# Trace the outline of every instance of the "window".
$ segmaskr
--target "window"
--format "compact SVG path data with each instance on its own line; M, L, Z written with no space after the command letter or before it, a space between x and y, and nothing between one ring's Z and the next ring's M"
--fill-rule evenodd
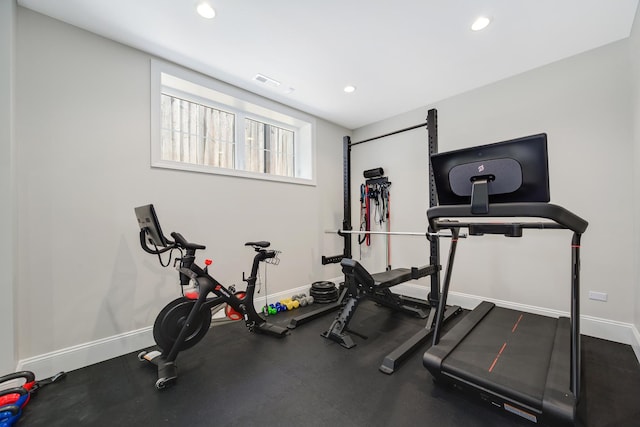
M234 114L161 93L161 159L170 161L196 164L227 168L234 168L234 140L235 118Z
M250 119L245 119L245 165L247 170L285 176L293 176L294 172L294 142L295 132L291 130L278 127Z
M313 134L314 119L305 114L199 74L157 61L152 61L152 167L159 167L315 185Z

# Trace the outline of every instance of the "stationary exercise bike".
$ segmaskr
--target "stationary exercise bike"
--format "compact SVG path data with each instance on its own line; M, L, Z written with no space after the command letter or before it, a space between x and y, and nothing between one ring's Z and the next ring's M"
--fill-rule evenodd
M155 385L159 390L173 383L177 378L177 367L175 362L179 352L191 348L205 336L210 327L213 314L224 308L227 319L234 320L244 319L246 327L252 332L261 333L281 337L288 333L288 329L268 323L255 309L254 298L259 266L261 262L277 264L279 260L277 251L267 249L271 243L264 241L248 242L244 245L252 247L256 253L254 257L250 277L242 279L247 282L246 291L237 292L231 285L228 289L207 273L211 261L206 260L204 269L194 263L196 250L204 250L205 246L188 242L180 233L172 232L173 241L166 238L162 233L153 205L145 205L135 209L140 228L140 243L144 251L158 256L162 265L166 267L170 264L171 253L167 264L163 264L160 254L177 249L181 255L175 258L174 263L178 271L183 296L168 303L157 316L153 329L154 339L160 350L142 352L137 356L141 361L145 360L157 366L159 375Z

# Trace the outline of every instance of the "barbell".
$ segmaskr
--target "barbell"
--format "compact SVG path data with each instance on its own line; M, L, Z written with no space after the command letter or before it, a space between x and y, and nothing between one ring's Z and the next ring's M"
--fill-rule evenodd
M438 233L424 232L396 231L367 231L357 230L359 231L351 230L339 230L335 231L329 230L325 230L325 233L330 234L336 233L340 235L343 234L355 234L359 235L366 234L391 235L419 236L424 237L432 236L437 237L452 237L451 233L436 232ZM458 238L466 238L468 235L464 234L459 234Z

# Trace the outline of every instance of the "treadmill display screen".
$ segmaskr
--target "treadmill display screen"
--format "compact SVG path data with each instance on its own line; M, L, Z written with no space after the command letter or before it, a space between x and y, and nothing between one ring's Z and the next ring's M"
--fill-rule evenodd
M474 191L481 203L550 202L547 149L547 135L543 133L501 142L431 155L431 164L440 205L471 204Z

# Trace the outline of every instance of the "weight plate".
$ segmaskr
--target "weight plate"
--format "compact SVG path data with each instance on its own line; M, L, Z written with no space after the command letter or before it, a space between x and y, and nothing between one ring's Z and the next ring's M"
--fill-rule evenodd
M316 291L314 290L310 291L310 295L315 297L316 296L322 296L333 295L337 295L338 293L337 289L331 289L333 290L321 291Z
M320 304L333 302L338 300L338 296L336 295L324 295L322 296L317 296L319 297L314 296L314 302L320 303L322 303Z
M311 289L316 290L326 290L335 288L335 284L333 282L327 281L318 281L320 282L315 282L311 284Z

